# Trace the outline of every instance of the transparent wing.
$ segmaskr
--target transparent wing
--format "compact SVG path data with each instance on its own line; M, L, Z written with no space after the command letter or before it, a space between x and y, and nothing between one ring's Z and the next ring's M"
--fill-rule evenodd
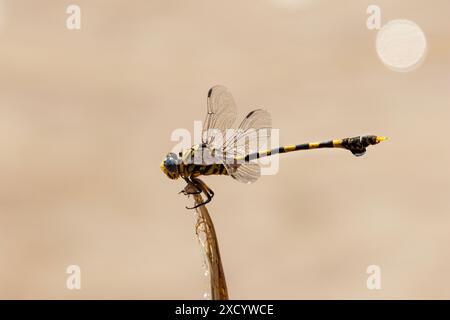
M271 129L271 116L266 110L258 109L251 112L244 118L239 127L231 137L227 137L226 141L223 147L224 160L224 164L229 175L241 182L248 183L254 183L260 176L260 166L255 159L251 161L245 161L245 156L255 153L262 149L267 149L269 144Z
M256 162L247 162L249 163L232 165L226 165L227 170L230 176L240 182L249 184L255 182L261 175L261 170L260 165Z
M232 127L237 117L236 106L233 98L230 92L224 86L214 86L208 91L207 106L207 115L203 126L202 137L202 142L207 145L211 149L222 149L225 138L226 130Z

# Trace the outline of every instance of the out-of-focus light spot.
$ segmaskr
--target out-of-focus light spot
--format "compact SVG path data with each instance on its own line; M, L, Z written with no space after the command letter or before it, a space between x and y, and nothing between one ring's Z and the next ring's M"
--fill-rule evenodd
M388 67L393 70L403 72L407 72L412 70L419 66L424 59L426 53L427 45L426 38L423 32L419 26L413 22L408 20L392 20L383 26L378 32L376 42L376 47L377 53L382 62Z

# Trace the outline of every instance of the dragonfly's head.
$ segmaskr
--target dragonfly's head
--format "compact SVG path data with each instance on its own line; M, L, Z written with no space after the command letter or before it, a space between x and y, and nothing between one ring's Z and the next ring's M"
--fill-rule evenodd
M178 170L178 164L180 163L180 159L178 157L175 153L168 153L164 160L162 162L160 166L161 169L165 175L171 179L177 179L181 176Z

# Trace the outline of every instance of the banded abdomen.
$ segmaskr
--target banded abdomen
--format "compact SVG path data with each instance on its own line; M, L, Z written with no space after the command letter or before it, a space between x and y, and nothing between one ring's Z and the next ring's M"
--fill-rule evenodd
M363 155L366 151L366 148L371 145L375 145L386 139L385 137L381 137L373 135L369 135L365 136L333 140L317 143L308 143L281 147L269 150L261 151L246 155L245 157L239 157L247 162L260 158L276 154L286 153L295 151L325 148L342 148L351 151L354 155L359 156Z

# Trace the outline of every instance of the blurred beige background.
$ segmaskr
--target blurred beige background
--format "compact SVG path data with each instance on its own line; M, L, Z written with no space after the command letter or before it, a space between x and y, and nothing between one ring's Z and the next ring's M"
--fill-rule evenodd
M274 127L281 129L281 143L291 144L371 133L388 136L391 140L373 148L361 159L339 150L323 150L285 155L281 160L279 173L247 186L222 176L204 179L217 193L210 207L218 233L231 299L283 299L450 298L449 191L450 42L449 1L314 1L310 0L198 1L120 1L106 0L49 1L0 1L0 298L83 298L200 299L208 285L202 274L200 251L194 234L192 213L183 208L192 202L177 193L185 184L165 178L158 167L162 158L176 143L169 139L174 128L193 129L193 120L204 120L207 90L214 84L224 84L232 91L242 116L255 107L264 107L272 112ZM401 17L418 23L428 39L428 53L421 67L409 73L392 72L379 61L375 49L376 32L366 29L366 6L377 3L382 9L382 24ZM77 3L82 9L82 30L70 32L66 27L67 5ZM74 263L82 267L82 290L66 289L66 267ZM366 289L366 268L373 264L381 266L382 290Z

